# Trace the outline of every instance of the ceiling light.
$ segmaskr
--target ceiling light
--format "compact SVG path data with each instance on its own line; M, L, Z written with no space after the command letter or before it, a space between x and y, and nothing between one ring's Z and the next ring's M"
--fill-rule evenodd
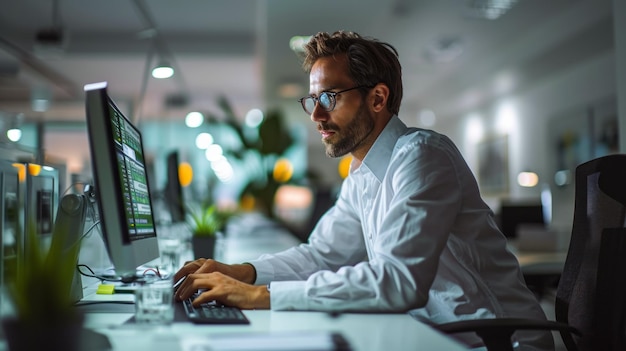
M172 77L174 73L174 69L168 63L164 61L160 61L160 62L152 71L152 76L155 78L160 79L164 79Z
M196 147L199 149L207 149L209 146L213 144L214 140L214 139L211 134L205 132L201 132L203 133L198 134L195 141Z
M8 139L13 142L16 142L20 140L22 135L22 131L20 129L16 128L12 128L12 129L7 130L6 134Z
M263 121L264 120L264 116L263 112L259 109L254 108L248 111L245 117L245 123L248 127L255 128L259 126Z
M203 124L204 118L204 117L202 113L195 111L188 113L185 118L185 123L187 127L192 128L196 128Z
M52 94L49 88L45 86L35 86L31 91L31 107L33 111L38 112L45 112L49 107L51 102Z
M289 40L289 45L292 51L299 53L304 51L304 46L310 41L311 37L312 36L294 36Z
M216 144L211 144L206 148L205 152L205 156L208 161L219 161L224 157L223 153L223 149L220 145Z
M64 53L67 46L67 37L61 28L51 28L47 29L42 29L37 32L36 35L33 47L33 51L35 55L41 58L55 58L60 56Z
M59 5L60 0L56 0L52 2L52 25L51 27L39 29L36 33L33 51L39 57L44 58L57 57L64 53L67 42L67 36L63 29L61 21Z
M468 4L467 12L471 17L482 18L490 20L494 20L502 16L512 8L517 2L517 0L475 0L467 2L467 6Z

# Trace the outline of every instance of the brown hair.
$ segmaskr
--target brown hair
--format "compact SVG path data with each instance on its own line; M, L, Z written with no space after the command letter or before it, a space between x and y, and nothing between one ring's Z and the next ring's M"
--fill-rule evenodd
M346 54L348 59L349 75L357 85L372 87L379 83L385 84L389 89L389 97L387 103L387 109L394 114L398 114L403 93L401 70L401 66L398 59L398 51L391 45L372 38L362 37L354 32L338 31L332 34L321 32L314 35L304 48L304 58L302 66L306 72L310 73L313 65L319 58L324 57Z

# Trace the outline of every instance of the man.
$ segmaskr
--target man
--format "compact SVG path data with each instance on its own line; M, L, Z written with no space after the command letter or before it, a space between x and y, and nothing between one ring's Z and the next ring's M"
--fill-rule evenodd
M506 248L506 239L497 228L491 211L481 198L474 176L451 140L432 131L408 128L398 117L402 92L401 69L395 48L388 44L347 32L332 33L317 33L306 46L303 66L310 76L310 95L301 99L302 106L317 126L329 157L339 157L350 153L353 157L349 176L345 179L336 203L320 220L307 243L273 255L265 255L249 263L228 265L212 260L198 260L188 264L176 274L175 279L189 275L177 294L183 300L200 288L209 289L197 298L196 303L214 300L247 309L343 311L407 311L420 320L431 323L440 323L464 319L498 317L546 318L534 296L525 285L516 259ZM550 333L526 332L515 335L522 348L552 348Z

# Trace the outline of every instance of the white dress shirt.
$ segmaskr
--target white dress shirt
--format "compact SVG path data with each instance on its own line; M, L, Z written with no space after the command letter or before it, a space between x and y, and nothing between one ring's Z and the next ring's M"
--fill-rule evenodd
M336 203L320 220L311 234L308 242L277 254L265 255L252 262L257 272L257 284L271 284L271 309L276 310L358 311L408 311L423 322L438 323L466 319L497 317L526 317L546 319L533 293L526 288L516 257L506 249L506 239L497 228L492 212L482 199L474 176L453 142L445 136L432 131L407 127L398 117L394 115L361 163L354 159L349 174L343 183ZM521 342L546 337L545 332L516 335ZM550 345L552 338L548 336L536 344Z

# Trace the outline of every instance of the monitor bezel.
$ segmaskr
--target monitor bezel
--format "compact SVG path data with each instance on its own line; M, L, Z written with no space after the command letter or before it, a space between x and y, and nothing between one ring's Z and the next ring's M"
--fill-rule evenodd
M158 240L152 200L148 200L152 209L152 222L154 226L154 235L135 240L130 240L128 235L129 229L124 209L121 188L121 182L118 170L118 161L113 139L112 127L109 118L109 104L116 109L137 132L139 136L142 152L145 158L145 153L142 136L139 130L117 107L107 92L107 82L85 85L86 99L87 128L90 148L93 177L100 222L104 243L115 270L115 274L124 281L131 281L137 278L137 268L159 258ZM146 173L146 183L149 193L151 188Z
M164 188L163 197L167 205L171 220L172 223L178 223L185 222L186 218L185 199L183 188L180 182L179 170L180 156L178 151L175 150L168 153L166 159L166 171L167 176L166 183Z

